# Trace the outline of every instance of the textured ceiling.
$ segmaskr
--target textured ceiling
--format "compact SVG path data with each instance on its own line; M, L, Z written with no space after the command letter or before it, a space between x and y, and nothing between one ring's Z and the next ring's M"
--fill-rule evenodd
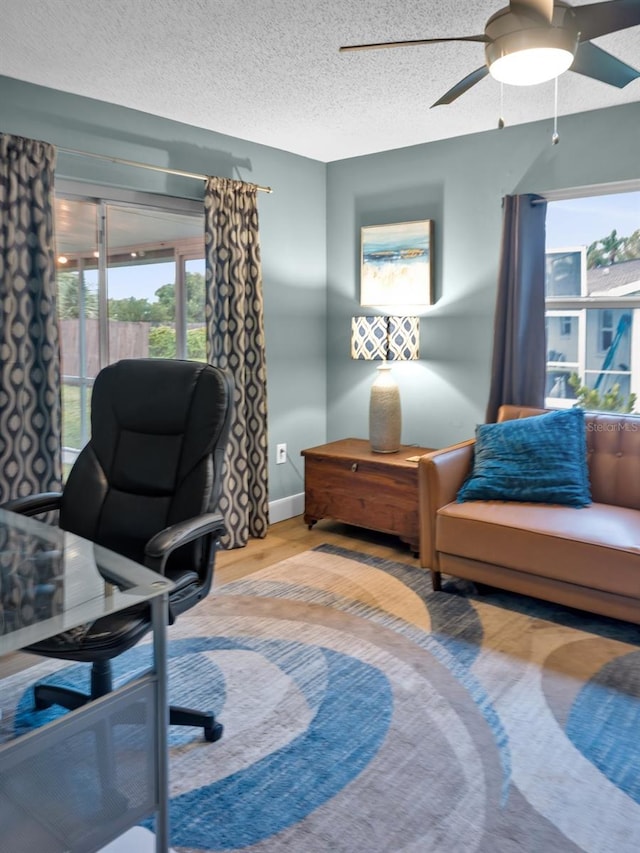
M324 161L329 161L496 128L500 110L500 86L488 76L451 105L428 109L449 88L485 61L482 44L456 43L345 54L337 53L341 44L475 34L483 32L487 18L505 4L499 0L261 0L54 0L0 0L0 74L148 112ZM559 115L640 101L640 78L621 90L567 71L559 80ZM508 126L553 116L553 82L523 89L505 86L503 114ZM632 65L640 63L640 26L596 40L598 45Z

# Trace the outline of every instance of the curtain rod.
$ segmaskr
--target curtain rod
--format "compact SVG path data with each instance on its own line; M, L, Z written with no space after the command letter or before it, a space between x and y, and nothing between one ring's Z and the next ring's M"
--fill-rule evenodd
M203 174L186 172L186 171L153 165L111 156L61 147L57 147L58 151L63 153L77 156L90 157L111 162L116 164L136 167L171 175L199 180L207 180L208 176ZM258 185L255 185L257 190L268 193L273 193L272 188Z

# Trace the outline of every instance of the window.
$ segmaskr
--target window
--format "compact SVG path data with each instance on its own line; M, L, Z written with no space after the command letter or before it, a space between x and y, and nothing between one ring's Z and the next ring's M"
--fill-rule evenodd
M640 394L640 191L626 191L604 195L549 201L547 210L546 279L546 318L547 360L546 405L550 407L572 406L578 401L587 408L596 410L637 411Z
M58 305L60 323L62 371L63 460L66 471L90 436L89 414L91 389L98 371L109 363L130 357L206 358L205 315L204 217L201 203L122 192L122 197L84 197L59 189L55 204Z
M582 247L577 249L557 250L559 249L548 250L546 254L546 289L548 297L578 296L583 295L584 267L586 257Z
M600 354L605 353L609 350L613 341L613 312L607 308L598 313L599 323L599 350Z

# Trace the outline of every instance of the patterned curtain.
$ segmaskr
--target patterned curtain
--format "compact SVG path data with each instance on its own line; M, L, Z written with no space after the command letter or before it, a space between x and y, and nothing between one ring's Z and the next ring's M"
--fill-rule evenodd
M62 484L60 370L59 334L56 310L53 222L53 196L55 148L46 143L0 133L0 401L0 502L36 492L60 490Z
M256 186L231 179L212 177L207 180L205 187L205 230L207 357L211 363L229 371L235 383L235 403L220 506L229 532L221 544L228 548L245 546L249 537L265 537L268 525L268 474L266 374L262 284Z

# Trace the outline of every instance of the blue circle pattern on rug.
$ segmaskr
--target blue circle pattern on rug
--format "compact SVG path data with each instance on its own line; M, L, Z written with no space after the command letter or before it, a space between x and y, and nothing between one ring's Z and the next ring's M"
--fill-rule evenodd
M198 703L192 685L203 685L201 707L214 698L213 712L218 714L225 703L224 679L218 667L203 653L219 650L244 650L258 652L288 675L297 685L314 713L307 730L289 743L242 770L208 785L176 796L170 802L171 845L216 849L232 849L254 844L302 820L358 776L378 752L391 723L393 704L392 688L383 673L362 661L326 648L288 641L211 637L171 641L168 648L170 701L182 704ZM42 725L66 712L56 706L41 712L33 711L33 694L30 688L21 698L16 713L16 735ZM151 650L149 646L138 646L114 660L114 684L118 686L149 666ZM49 682L82 689L87 679L87 665L73 665L45 679ZM171 726L169 740L172 747L202 737L197 730ZM188 688L189 696L176 696L176 681ZM250 815L242 806L243 801L251 805Z
M607 664L582 688L573 705L567 722L566 733L575 746L615 785L640 804L640 775L637 770L640 763L640 742L638 735L640 728L640 652L633 652Z

